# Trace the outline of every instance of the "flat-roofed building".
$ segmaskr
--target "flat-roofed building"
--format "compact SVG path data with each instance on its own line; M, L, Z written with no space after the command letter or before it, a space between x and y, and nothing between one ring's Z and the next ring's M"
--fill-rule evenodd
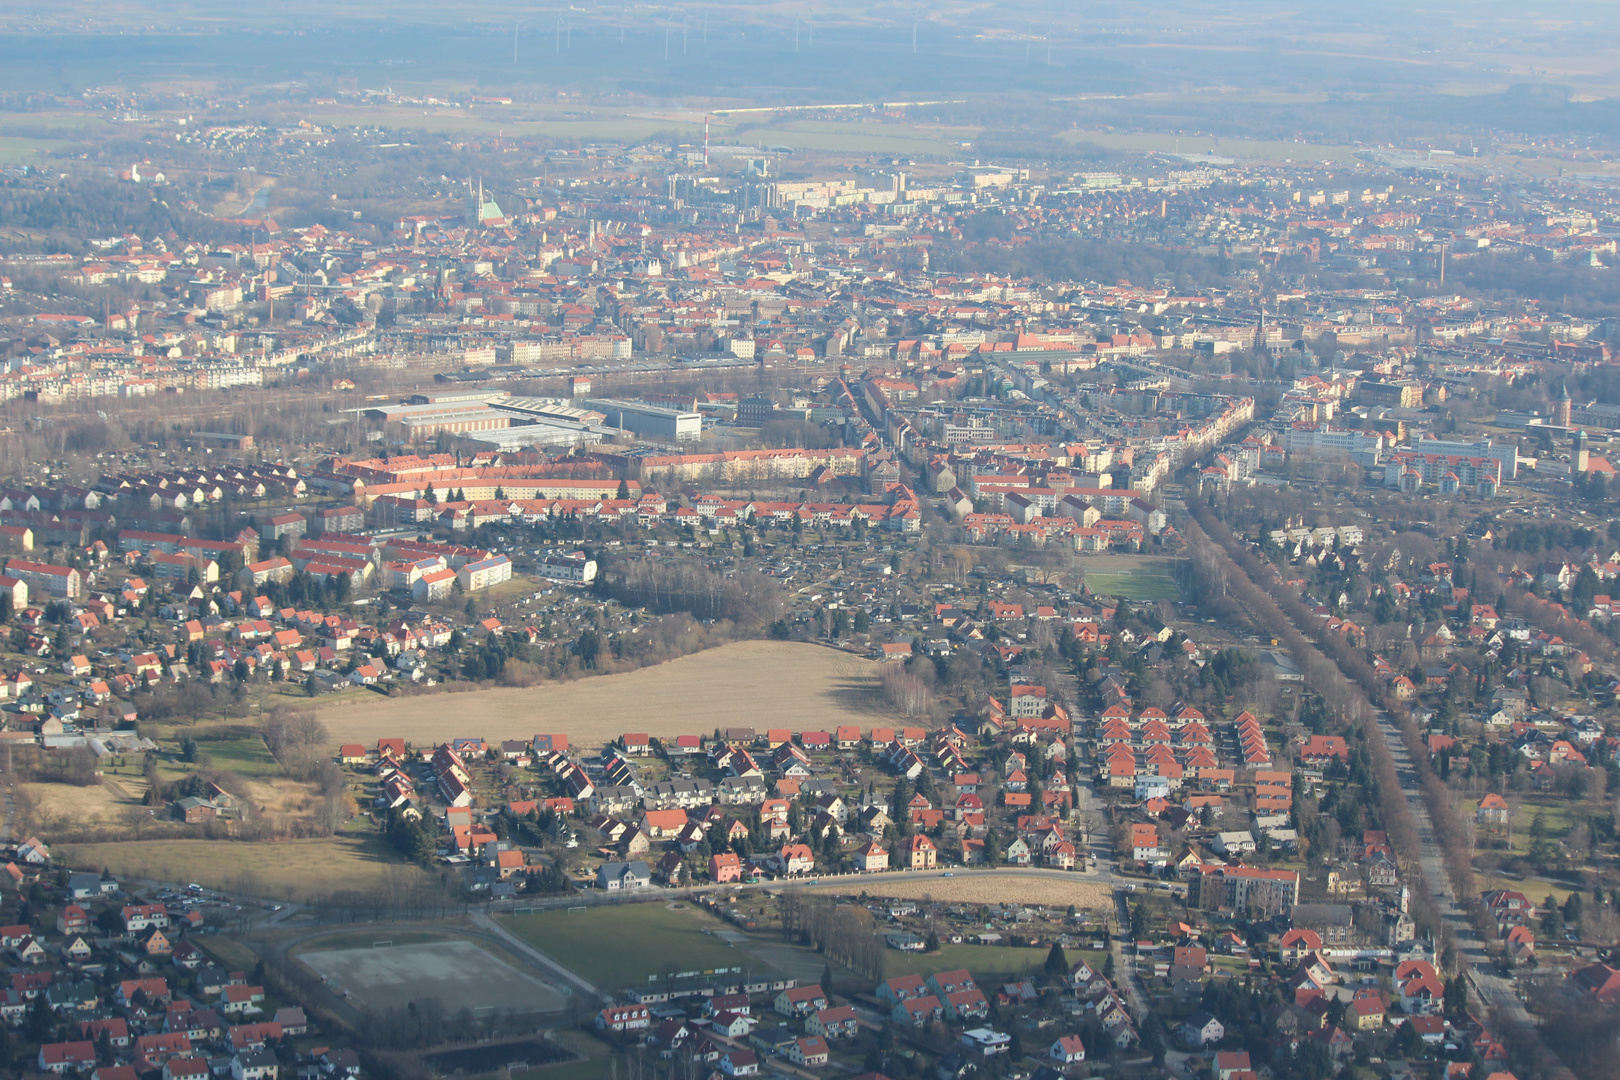
M701 437L702 421L699 413L651 405L641 402L612 399L588 399L585 404L590 408L602 412L606 423L641 436L667 442L697 441Z
M441 433L458 433L502 429L510 424L510 416L494 410L489 403L481 400L461 400L410 405L379 405L360 410L364 419L396 426L397 435L407 440L419 437L428 437Z
M423 391L411 395L407 400L407 405L443 405L457 403L495 403L509 397L508 391L486 388L460 388Z
M1444 440L1425 438L1416 441L1411 448L1418 454L1453 457L1490 458L1501 462L1500 480L1507 481L1517 479L1517 443L1495 444L1488 438L1475 441Z
M456 573L464 592L475 592L510 580L512 572L512 563L505 555L496 555L489 558L465 564Z
M555 420L583 424L601 424L605 419L605 414L597 410L578 407L558 399L542 398L510 398L490 403L493 409L510 414L515 418Z

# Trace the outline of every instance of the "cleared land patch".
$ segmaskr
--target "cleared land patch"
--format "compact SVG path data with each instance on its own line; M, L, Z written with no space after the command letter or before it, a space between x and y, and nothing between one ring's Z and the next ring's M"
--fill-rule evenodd
M515 935L603 989L645 984L649 976L740 967L747 973L778 971L777 965L751 953L749 942L733 945L718 932L732 928L689 904L640 903L575 911L556 911L503 918L503 925Z
M838 724L870 725L894 719L884 710L877 684L878 664L849 654L808 644L751 641L731 644L641 670L526 688L502 688L395 698L367 695L320 707L318 715L335 740L373 745L381 737L401 737L417 746L465 734L493 739L528 738L539 732L567 734L576 744L599 745L629 731L661 736L702 733L726 726L764 727L768 725L830 730Z
M136 805L135 800L123 797L121 792L110 787L100 785L88 787L55 783L30 783L18 785L33 808L33 814L40 831L48 832L63 825L80 825L118 820L132 806Z
M451 1012L464 1006L475 1012L501 1010L521 1013L562 1011L565 999L554 989L494 957L468 941L445 942L303 953L298 959L328 980L339 993L346 991L374 1010L401 1008L411 1001L437 997Z

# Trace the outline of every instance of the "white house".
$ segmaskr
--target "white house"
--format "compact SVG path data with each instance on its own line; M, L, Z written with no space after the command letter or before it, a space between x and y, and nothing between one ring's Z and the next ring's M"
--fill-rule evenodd
M1154 798L1161 798L1168 799L1171 791L1170 782L1167 777L1156 775L1141 775L1136 778L1135 787L1135 796L1138 802L1145 802Z
M1208 1013L1200 1011L1190 1016L1177 1030L1178 1035L1185 1044L1192 1047L1202 1047L1217 1042L1224 1038L1225 1030L1220 1021Z
M1085 1047L1080 1037L1076 1035L1067 1035L1059 1038L1049 1047L1048 1057L1055 1062L1062 1065L1078 1064L1085 1060Z
M1212 844L1213 851L1226 856L1253 853L1256 849L1254 837L1250 832L1244 831L1218 832Z
M632 1004L619 1006L609 1006L601 1010L596 1020L596 1027L600 1030L608 1030L620 1032L650 1028L651 1013L646 1005Z
M596 885L606 891L626 891L650 887L651 883L651 874L646 862L637 860L630 862L613 862L605 863L599 868Z

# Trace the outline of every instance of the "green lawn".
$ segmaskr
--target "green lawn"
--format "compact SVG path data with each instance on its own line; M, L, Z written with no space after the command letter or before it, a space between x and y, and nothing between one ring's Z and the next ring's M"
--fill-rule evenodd
M609 1063L610 1051L604 1048L595 1056L549 1066L541 1066L510 1072L510 1080L606 1080L609 1076Z
M1516 880L1500 874L1494 881L1501 887L1521 892L1533 903L1541 907L1550 894L1561 907L1567 901L1572 893L1580 891L1566 886L1555 885L1541 880ZM1591 898L1589 893L1584 893L1584 900L1589 902Z
M202 948L228 969L250 971L257 964L257 957L254 952L235 938L212 936L199 943Z
M281 776L282 769L269 752L256 726L245 724L232 724L197 729L188 733L197 740L200 751L210 765L248 777ZM176 735L182 739L187 732L177 730Z
M1048 948L1021 948L1009 946L962 944L945 944L935 953L900 952L892 949L887 952L885 969L889 977L912 974L927 976L942 971L966 969L984 984L991 985L994 977L1009 977L1041 970L1048 955ZM1083 958L1099 971L1103 961L1103 953L1076 949L1065 951L1070 963Z
M1566 836L1573 825L1569 803L1550 801L1542 802L1527 801L1515 807L1513 814L1513 840L1515 850L1529 851L1533 824L1538 814L1542 816L1543 824L1547 839L1554 840Z
M1179 593L1173 580L1168 573L1150 570L1141 569L1125 573L1099 573L1088 571L1085 578L1086 585L1093 594L1104 596L1118 596L1134 601L1179 600Z
M0 164L39 164L54 153L75 149L77 144L61 139L39 138L12 136L0 136Z
M1542 815L1547 838L1555 841L1567 835L1573 824L1569 805L1563 801L1550 800L1527 800L1512 807L1511 851L1515 854L1526 854L1530 848L1532 825L1538 813ZM1467 800L1460 804L1462 812L1471 816L1477 812L1478 800ZM1481 834L1485 831L1482 825Z
M518 936L602 988L621 988L645 983L649 976L739 966L747 970L774 970L751 955L746 944L733 948L714 933L729 926L685 902L676 910L658 902L594 908L579 912L555 911L503 918L504 925Z

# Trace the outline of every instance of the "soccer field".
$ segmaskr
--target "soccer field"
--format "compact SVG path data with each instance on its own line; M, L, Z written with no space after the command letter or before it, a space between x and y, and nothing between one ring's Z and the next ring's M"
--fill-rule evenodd
M1082 559L1086 585L1094 595L1120 597L1134 601L1178 600L1180 596L1172 572L1175 562L1165 557L1149 556L1109 555Z
M1169 574L1136 572L1123 574L1093 573L1086 574L1086 585L1094 595L1120 597L1134 601L1178 600L1180 595Z

